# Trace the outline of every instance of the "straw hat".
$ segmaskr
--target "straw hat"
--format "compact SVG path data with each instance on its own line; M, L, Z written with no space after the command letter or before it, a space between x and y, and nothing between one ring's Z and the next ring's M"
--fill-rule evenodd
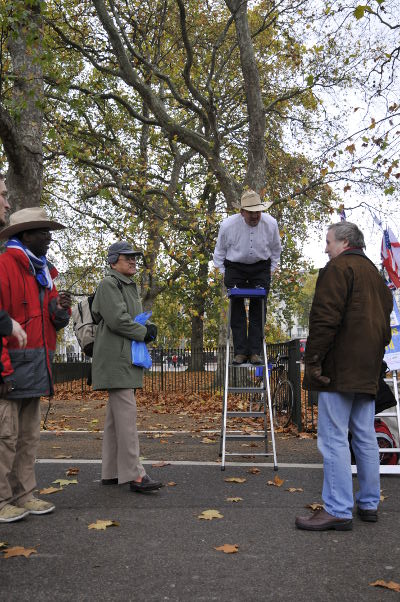
M0 230L0 239L8 239L15 234L25 231L34 229L47 228L51 230L65 229L65 226L55 221L49 219L44 209L39 207L32 207L20 210L13 213L10 216L9 226L6 227Z
M265 204L263 204L259 195L259 194L252 190L247 190L242 194L241 199L241 209L248 211L263 211L269 208L272 204L272 202L268 202Z

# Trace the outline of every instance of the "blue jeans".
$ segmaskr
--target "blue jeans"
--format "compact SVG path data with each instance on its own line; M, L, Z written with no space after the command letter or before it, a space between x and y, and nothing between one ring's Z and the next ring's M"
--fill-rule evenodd
M379 452L374 426L375 402L363 394L353 393L320 392L318 402L318 448L323 457L324 473L324 479L322 497L325 509L330 514L339 518L352 518L353 497L351 461L348 437L348 429L352 434L352 446L356 459L359 490L356 494L356 501L358 506L363 509L377 509L380 499Z

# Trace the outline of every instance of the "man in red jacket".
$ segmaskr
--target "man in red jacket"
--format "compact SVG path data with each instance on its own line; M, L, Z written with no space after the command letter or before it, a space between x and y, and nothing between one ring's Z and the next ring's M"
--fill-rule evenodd
M71 300L68 294L59 295L53 281L59 272L46 260L46 254L51 241L51 230L63 229L63 225L49 219L44 210L38 207L19 210L10 216L10 225L0 231L0 239L7 240L5 253L0 256L0 309L6 312L25 329L27 337L26 348L21 348L16 337L4 337L1 361L3 365L2 378L7 385L8 393L0 397L0 522L13 522L29 514L47 514L56 508L53 504L33 497L33 491L36 486L34 467L40 432L40 397L53 395L51 364L56 344L56 331L66 326L69 320Z

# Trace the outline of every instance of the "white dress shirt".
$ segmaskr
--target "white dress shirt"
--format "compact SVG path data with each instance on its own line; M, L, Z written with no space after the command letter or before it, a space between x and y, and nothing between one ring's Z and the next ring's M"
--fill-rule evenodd
M230 261L248 264L253 264L261 260L267 260L271 257L271 274L275 271L280 258L281 246L279 231L277 222L273 217L266 213L262 213L259 223L254 227L247 225L242 215L238 213L223 220L221 224L213 257L215 267L219 269L221 273L225 273L224 260L226 259Z

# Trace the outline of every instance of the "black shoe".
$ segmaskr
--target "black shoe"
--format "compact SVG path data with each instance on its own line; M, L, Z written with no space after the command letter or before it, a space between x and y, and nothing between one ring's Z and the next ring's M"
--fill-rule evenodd
M156 481L152 479L146 474L143 477L141 482L133 481L130 482L130 490L136 492L143 492L143 493L160 489L163 486L161 482Z
M109 479L102 479L101 482L102 485L118 485L118 478L113 478Z
M232 362L233 365L240 365L247 362L247 355L241 354L236 354L233 359Z
M378 513L377 509L363 509L359 507L357 507L357 513L361 520L367 522L377 522L378 518Z

